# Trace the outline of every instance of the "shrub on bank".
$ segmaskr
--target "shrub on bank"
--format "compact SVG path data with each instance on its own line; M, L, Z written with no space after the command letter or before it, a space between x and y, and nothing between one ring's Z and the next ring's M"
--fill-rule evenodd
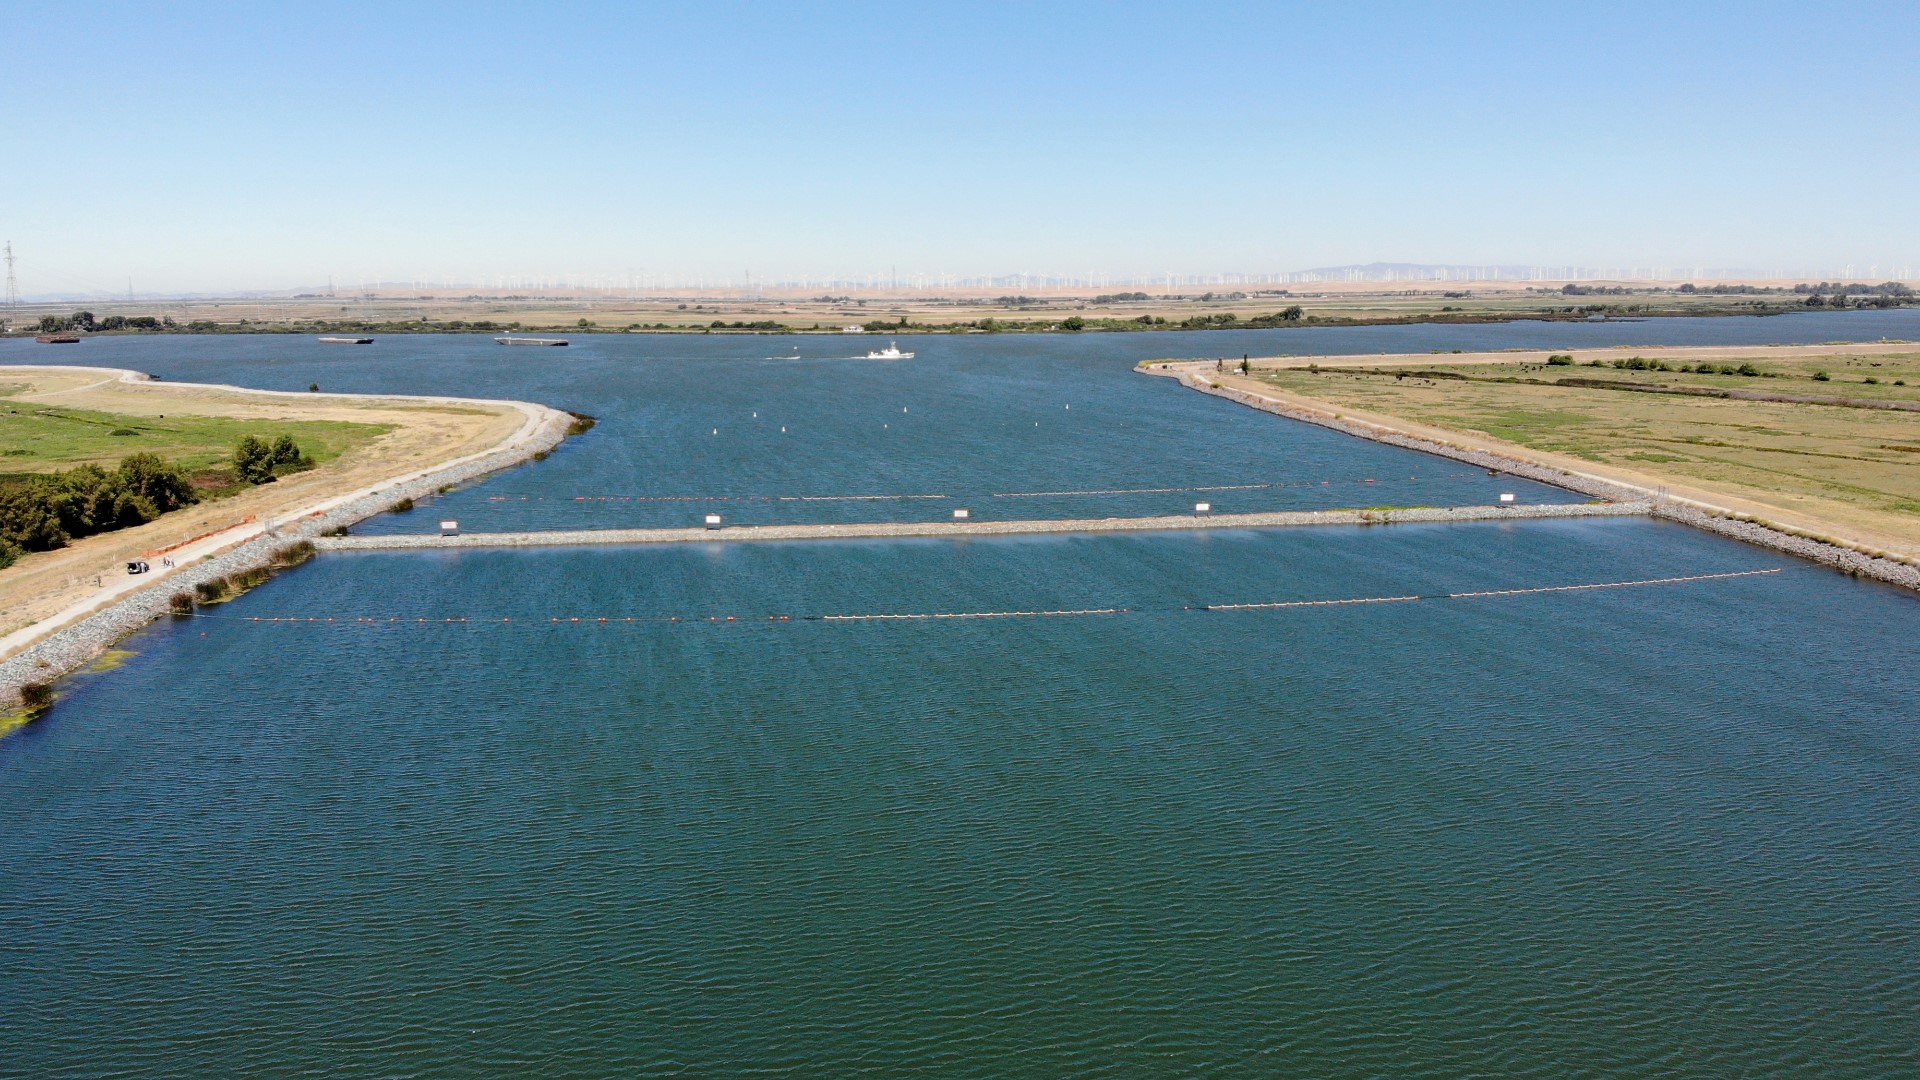
M272 564L277 568L288 568L300 565L315 556L317 549L310 540L301 540L277 549L271 555Z
M264 583L272 577L271 570L263 566L234 572L223 579L224 592L229 595L236 595Z

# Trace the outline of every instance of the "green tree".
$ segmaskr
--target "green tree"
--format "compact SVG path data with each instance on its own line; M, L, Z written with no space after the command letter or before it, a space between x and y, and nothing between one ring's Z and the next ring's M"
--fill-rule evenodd
M297 465L301 460L302 456L296 443L290 435L282 434L272 443L272 462L274 466Z
M233 458L233 468L240 479L250 484L263 484L273 480L274 457L272 448L263 440L253 435L242 436L236 445Z
M145 499L161 514L197 502L197 497L185 472L180 466L168 463L153 453L139 453L124 458L119 467L119 474L127 489L134 494Z
M1063 320L1062 325L1063 329L1070 331L1077 332L1083 329L1085 325L1085 321L1082 317L1075 315Z

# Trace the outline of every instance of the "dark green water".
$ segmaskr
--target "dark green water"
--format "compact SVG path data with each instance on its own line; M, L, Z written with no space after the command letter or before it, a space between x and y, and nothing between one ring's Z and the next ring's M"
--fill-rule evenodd
M1387 528L325 557L199 619L160 623L133 638L127 666L74 680L48 717L0 741L0 1075L1008 1075L1913 1075L1920 1067L1920 783L1914 598L1671 525L1603 520ZM1205 477L1249 463L1264 475L1400 464L1436 483L1451 466L1335 438L1133 375L1092 353L1005 360L954 352L943 378L990 398L997 382L1054 378L1182 440L1179 474L1147 443L1072 430L1041 446L1004 436L993 475L1132 477ZM458 497L555 489L618 479L631 450L613 419L572 449ZM666 408L663 385L708 408L697 377L608 371L617 355L542 378L637 388L600 404L603 417ZM731 492L812 475L735 446L743 470L626 477L631 485ZM1771 569L1771 575L1616 589L1451 600L1445 593ZM819 622L806 615L1119 608L1115 614L971 621ZM865 435L884 478L839 461L830 480L939 487ZM1199 605L1396 595L1428 600L1222 613ZM422 343L417 389L441 391L463 364ZM209 378L215 361L182 353L123 363ZM273 364L231 356L219 376L270 386ZM357 357L340 381L407 382ZM850 413L787 393L823 424ZM925 428L923 447L972 438Z

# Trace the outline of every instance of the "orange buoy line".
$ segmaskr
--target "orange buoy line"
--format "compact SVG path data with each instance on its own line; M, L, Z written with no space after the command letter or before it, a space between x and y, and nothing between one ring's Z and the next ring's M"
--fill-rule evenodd
M1265 610L1302 607L1332 606L1414 601L1424 599L1418 595L1340 599L1209 605L1203 606L1200 610L1212 611Z
M1130 610L1126 608L1101 608L1094 609L942 613L910 613L846 614L814 616L812 620L833 622L842 621L917 620L1010 618L1017 617L1048 617L1124 614Z
M723 624L773 622L886 622L1095 616L1163 612L1172 608L1102 607L1098 608L947 612L840 613L807 615L769 614L761 616L697 615L521 617L520 625L578 625ZM1220 612L1275 610L1545 594L1628 587L1652 586L1753 577L1782 573L1783 567L1648 579L1465 592L1198 605L1184 606L1181 611ZM196 611L194 617L272 624L300 625L333 624L353 626L418 626L463 624L486 625L514 624L514 617L454 617L238 616Z
M815 496L774 496L775 501L873 501L896 500L948 500L950 496L942 494L883 494L879 495Z
M1667 584L1746 577L1779 573L1781 568L1708 574L1652 579L1486 591L1453 593L1446 594L1449 599L1519 595Z

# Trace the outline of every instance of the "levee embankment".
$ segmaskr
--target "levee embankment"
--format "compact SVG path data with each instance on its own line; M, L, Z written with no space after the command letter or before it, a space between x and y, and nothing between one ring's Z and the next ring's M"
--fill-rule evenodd
M1836 544L1701 501L1676 498L1659 489L1628 484L1529 460L1517 446L1495 449L1438 441L1379 423L1347 417L1330 408L1320 409L1223 384L1213 377L1211 361L1189 362L1169 361L1142 365L1144 373L1176 379L1189 388L1272 414L1309 423L1381 443L1412 449L1542 482L1615 503L1651 502L1650 516L1679 522L1727 537L1790 554L1848 573L1920 591L1920 567Z
M489 400L483 404L512 406L526 418L517 430L494 447L431 466L402 472L375 484L323 498L265 524L239 525L207 539L208 554L162 573L154 573L149 584L99 604L78 606L8 637L19 650L0 662L0 708L19 702L22 686L48 683L87 664L121 638L168 612L170 596L232 575L273 565L275 552L302 540L316 541L327 531L344 528L388 509L396 500L425 498L442 490L516 465L552 449L566 438L573 416L539 404ZM379 394L381 400L404 400L428 404L461 404L466 398L403 398ZM115 372L116 376L144 379L143 374Z
M1646 515L1652 508L1647 501L1434 508L1354 509L1210 515L1184 515L1128 518L748 526L708 528L577 530L446 535L379 535L318 538L314 542L321 551L403 550L437 548L483 548L897 538L1160 531L1336 525L1364 525Z

